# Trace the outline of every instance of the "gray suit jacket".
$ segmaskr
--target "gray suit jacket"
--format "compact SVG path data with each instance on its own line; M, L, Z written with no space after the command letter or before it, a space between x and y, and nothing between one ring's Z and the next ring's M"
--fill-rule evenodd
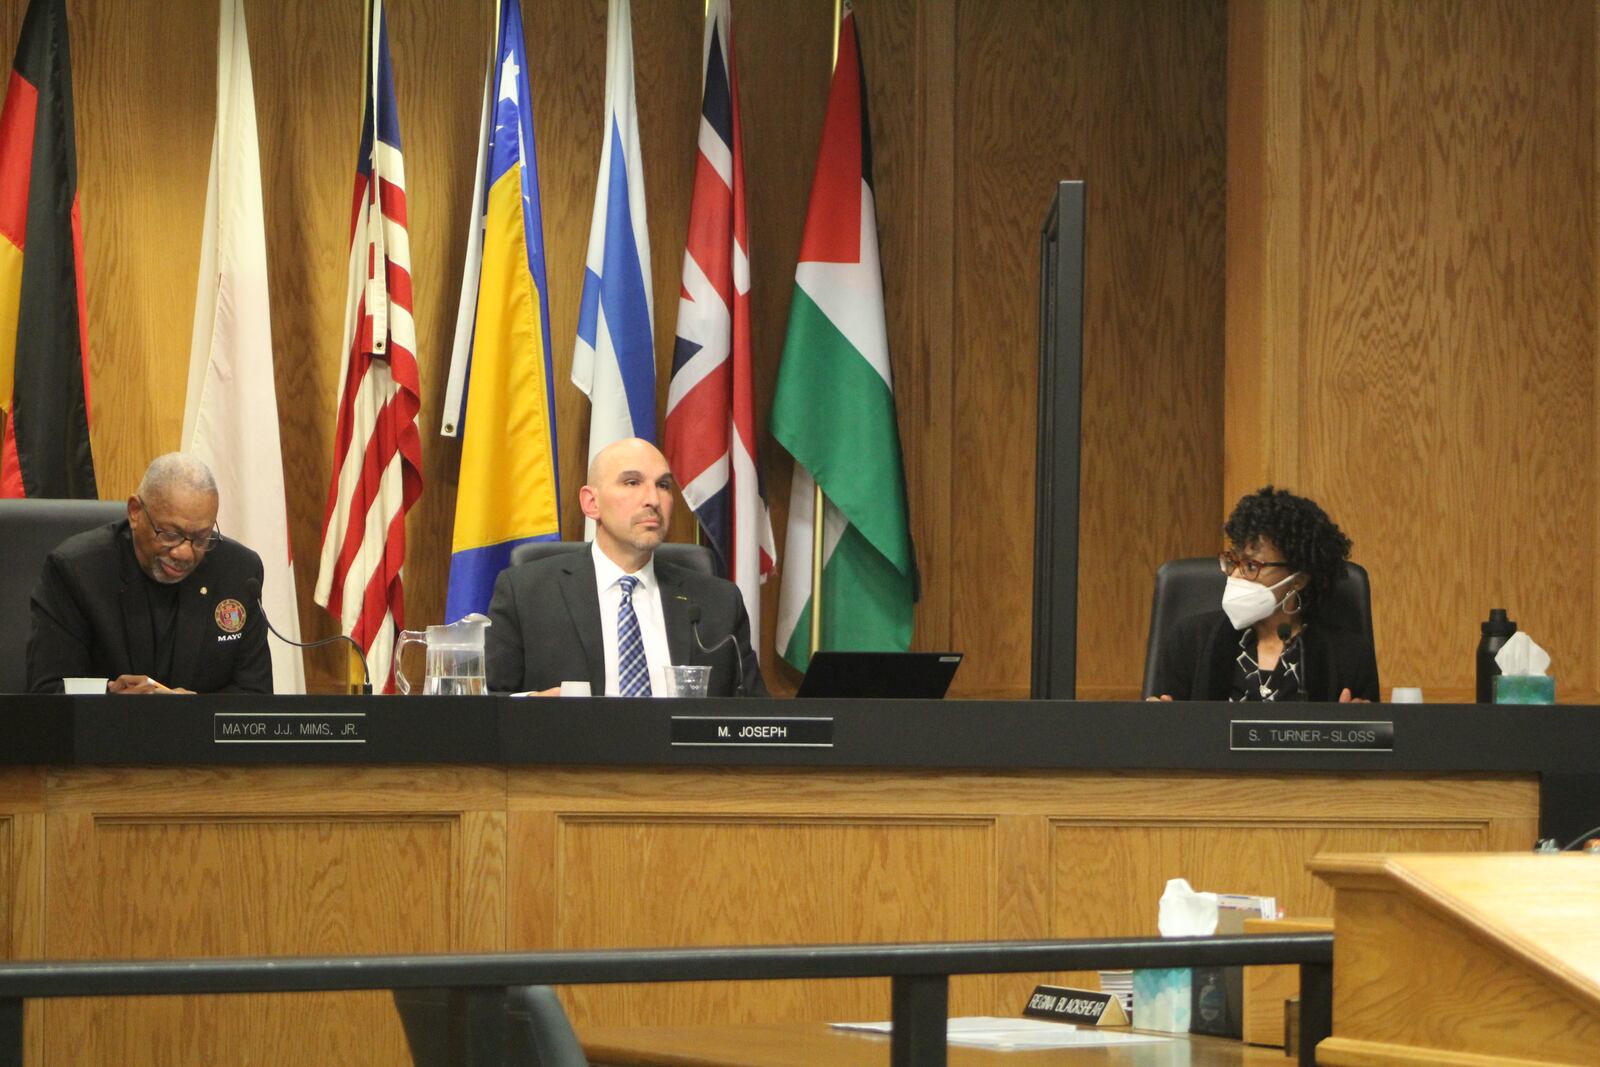
M492 623L486 634L487 684L492 692L512 692L549 689L565 681L588 680L595 695L605 692L604 647L593 557L588 550L545 558L506 569L497 577L489 612ZM710 695L735 696L739 674L736 656L742 658L746 695L768 695L751 646L748 616L737 587L732 582L679 567L657 558L654 563L672 663L712 665ZM689 619L690 603L700 606L699 639L714 652L704 653L695 642ZM735 641L715 647L731 633Z

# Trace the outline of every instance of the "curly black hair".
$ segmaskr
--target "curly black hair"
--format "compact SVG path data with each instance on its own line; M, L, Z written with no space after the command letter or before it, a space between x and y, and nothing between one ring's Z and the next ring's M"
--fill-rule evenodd
M1349 556L1352 542L1314 501L1268 485L1240 499L1225 523L1224 532L1235 547L1243 548L1264 537L1272 541L1292 568L1307 575L1310 581L1303 591L1306 615L1313 618L1324 599L1324 595L1341 573L1343 563Z

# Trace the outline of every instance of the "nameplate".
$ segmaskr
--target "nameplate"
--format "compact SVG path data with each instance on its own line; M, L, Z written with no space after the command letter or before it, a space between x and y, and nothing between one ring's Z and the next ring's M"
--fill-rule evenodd
M1394 725L1392 721L1307 721L1285 720L1234 720L1230 722L1231 734L1230 749L1237 751L1392 752L1394 747Z
M763 716L755 717L688 715L678 715L671 718L671 746L683 746L832 748L834 719L827 716Z
M1120 1000L1111 993L1048 985L1037 985L1022 1012L1026 1016L1091 1026L1102 1025L1124 1026L1129 1022Z
M227 713L214 713L214 742L218 744L364 744L365 713Z

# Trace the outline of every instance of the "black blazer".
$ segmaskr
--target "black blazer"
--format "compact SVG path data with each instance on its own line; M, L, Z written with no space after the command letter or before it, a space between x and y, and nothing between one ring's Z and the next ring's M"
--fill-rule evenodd
M126 519L70 537L48 556L31 599L31 629L28 647L28 689L32 692L63 692L63 677L107 677L131 674L151 675L164 685L201 692L273 692L273 678L265 628L259 607L247 591L249 580L263 580L263 567L258 554L238 542L223 539L178 586L177 633L170 676L155 671L155 650L150 635L147 584L133 551L129 524ZM236 625L242 610L243 626Z
M590 550L557 555L508 568L498 575L491 601L486 642L487 687L494 692L538 691L555 687L563 681L589 680L593 694L603 694L605 682L604 648L594 561ZM699 638L709 648L731 633L742 657L746 695L768 695L751 646L748 616L738 588L730 581L673 565L657 557L654 562L672 663L711 665L710 695L734 696L738 677L733 642L707 655L694 640L687 612L691 602L700 606Z
M1169 695L1178 700L1228 700L1238 651L1239 634L1220 610L1185 617L1168 630L1162 664L1153 695ZM1376 701L1380 698L1374 649L1361 635L1312 622L1301 633L1304 672L1303 691L1311 701L1337 702L1342 689L1349 687L1353 697Z

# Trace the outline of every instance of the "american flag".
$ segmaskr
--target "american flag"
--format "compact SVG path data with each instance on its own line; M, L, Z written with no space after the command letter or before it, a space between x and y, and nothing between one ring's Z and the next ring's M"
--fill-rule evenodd
M749 295L750 284L742 142L728 0L710 0L705 30L703 102L677 324L677 335L665 418L664 451L707 540L730 578L740 587L754 634L760 634L760 585L774 569L776 554L756 449Z
M325 515L321 561L315 598L366 653L376 689L391 693L394 633L404 627L405 516L422 493L421 446L417 422L420 394L412 300L404 166L382 0L371 0L365 68L367 90L355 184L343 351L348 355L342 371L333 471Z

